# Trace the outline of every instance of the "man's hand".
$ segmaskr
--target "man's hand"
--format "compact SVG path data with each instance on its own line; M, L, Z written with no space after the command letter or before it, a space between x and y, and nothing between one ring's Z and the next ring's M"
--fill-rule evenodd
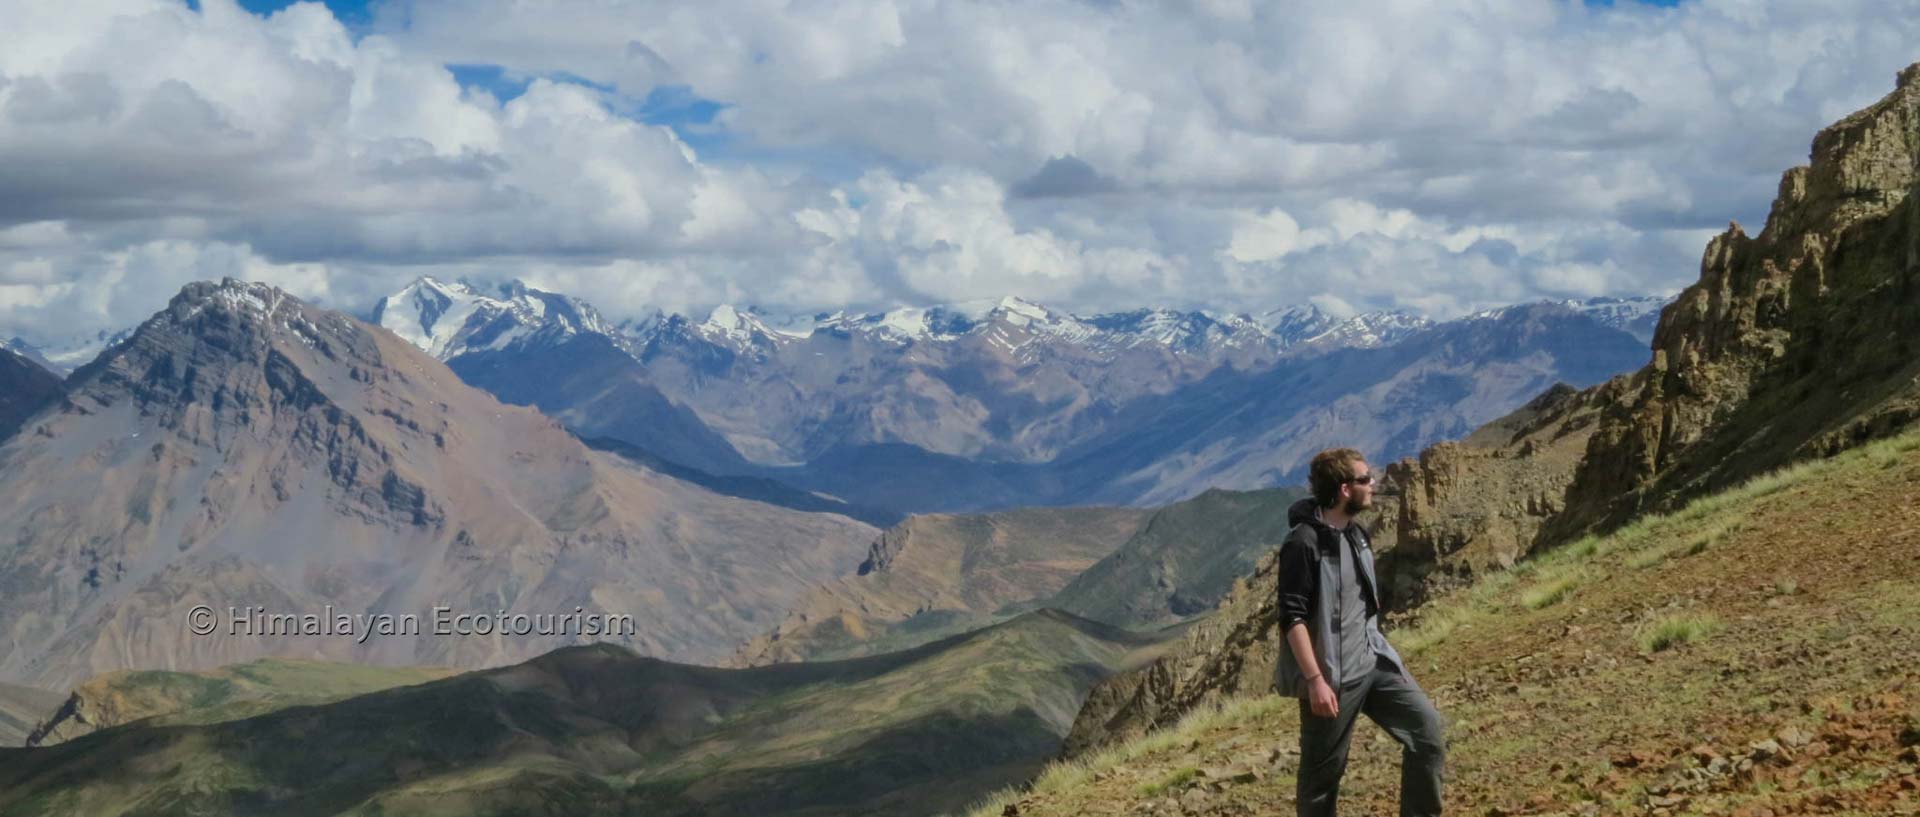
M1323 676L1317 676L1310 682L1309 697L1311 709L1314 714L1321 717L1332 717L1337 716L1339 708L1338 699L1333 690Z

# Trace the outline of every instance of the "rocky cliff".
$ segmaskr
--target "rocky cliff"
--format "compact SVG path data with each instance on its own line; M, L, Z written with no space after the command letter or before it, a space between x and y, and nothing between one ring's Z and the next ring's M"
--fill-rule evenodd
M1708 243L1698 279L1663 312L1653 340L1653 360L1606 409L1568 497L1568 509L1551 526L1561 539L1594 526L1611 526L1642 510L1658 510L1798 459L1817 457L1896 431L1920 416L1920 204L1913 195L1920 180L1920 63L1901 72L1894 93L1822 131L1812 142L1811 164L1786 171L1761 234L1750 238L1737 223Z
M1391 609L1408 609L1437 593L1466 584L1489 571L1508 568L1541 545L1546 522L1564 508L1566 493L1600 418L1601 408L1619 397L1627 382L1624 376L1582 391L1558 384L1519 409L1457 441L1442 442L1385 468L1390 493L1399 499L1390 537L1377 537L1383 600Z

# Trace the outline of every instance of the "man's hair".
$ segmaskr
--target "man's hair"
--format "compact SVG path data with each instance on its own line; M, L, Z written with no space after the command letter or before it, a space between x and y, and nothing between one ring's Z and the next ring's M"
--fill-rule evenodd
M1356 449L1343 447L1325 450L1315 455L1310 464L1309 473L1309 483L1316 502L1323 508L1330 508L1337 502L1341 486L1358 476L1356 464L1364 461L1363 455Z

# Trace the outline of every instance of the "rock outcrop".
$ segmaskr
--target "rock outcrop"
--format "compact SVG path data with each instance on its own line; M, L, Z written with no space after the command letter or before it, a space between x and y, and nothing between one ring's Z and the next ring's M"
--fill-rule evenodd
M22 746L28 735L53 711L61 704L62 697L59 692L4 683L0 683L0 748Z
M1894 93L1822 131L1812 142L1811 164L1786 171L1762 233L1750 238L1737 223L1708 243L1699 278L1664 311L1653 342L1654 361L1633 378L1622 398L1610 402L1569 494L1567 511L1551 527L1558 538L1616 524L1641 511L1659 510L1798 459L1822 456L1891 433L1920 417L1920 210L1920 63L1901 72Z
M1617 398L1627 381L1624 376L1582 391L1560 383L1513 413L1481 428L1461 440L1440 443L1385 468L1391 495L1400 499L1391 547L1381 547L1378 567L1383 583L1383 601L1392 609L1410 609L1434 594L1469 583L1474 577L1509 567L1542 545L1545 524L1564 508L1566 492L1598 422L1601 408Z

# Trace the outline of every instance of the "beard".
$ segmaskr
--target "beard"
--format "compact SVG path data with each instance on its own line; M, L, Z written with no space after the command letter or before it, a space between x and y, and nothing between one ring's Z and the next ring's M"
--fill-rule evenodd
M1361 512L1371 507L1371 500L1370 496L1363 502L1360 496L1356 494L1349 496L1343 506L1343 512L1349 516L1357 515Z

